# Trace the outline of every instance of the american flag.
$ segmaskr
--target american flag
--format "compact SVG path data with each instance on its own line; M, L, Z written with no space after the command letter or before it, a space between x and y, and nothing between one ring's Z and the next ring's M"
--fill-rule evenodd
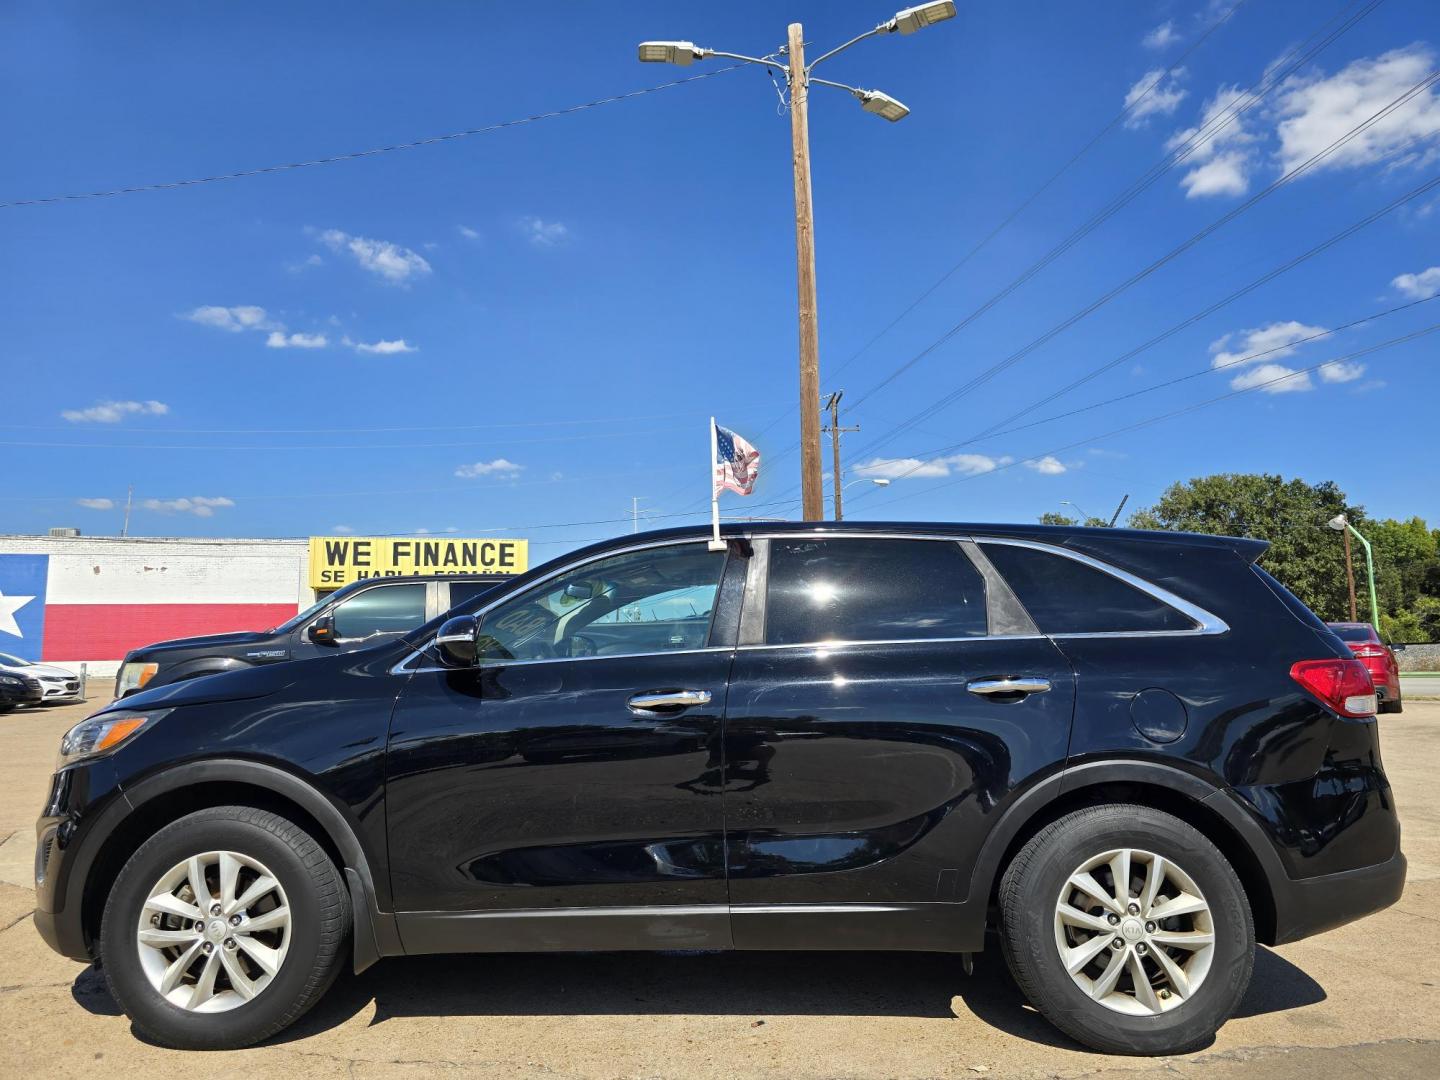
M740 495L750 495L753 491L760 467L760 452L736 433L716 424L716 460L714 464L714 495L718 496L722 490L728 489Z

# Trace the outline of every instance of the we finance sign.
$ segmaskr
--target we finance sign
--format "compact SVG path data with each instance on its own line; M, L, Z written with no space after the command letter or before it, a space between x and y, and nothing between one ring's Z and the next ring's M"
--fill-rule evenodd
M517 574L528 569L528 542L524 540L469 538L341 537L310 537L310 586L315 589L331 590L357 580L378 577L399 577L427 574L488 573Z

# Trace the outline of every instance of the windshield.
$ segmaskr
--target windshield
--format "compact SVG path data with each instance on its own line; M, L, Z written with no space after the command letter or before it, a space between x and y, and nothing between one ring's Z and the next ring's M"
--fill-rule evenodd
M0 653L0 666L26 667L30 666L34 666L32 662L10 654L4 653Z
M1372 642L1377 640L1372 627L1367 624L1329 624L1331 628L1344 642Z

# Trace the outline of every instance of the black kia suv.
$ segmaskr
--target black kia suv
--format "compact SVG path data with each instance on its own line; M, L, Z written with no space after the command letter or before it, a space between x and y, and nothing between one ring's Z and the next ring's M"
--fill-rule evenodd
M1334 927L1395 902L1405 881L1398 818L1381 764L1370 676L1327 627L1255 563L1267 545L1244 539L1106 529L853 523L729 527L718 544L690 528L632 536L592 546L518 576L414 632L358 652L235 671L150 690L114 703L70 730L38 829L36 926L62 955L101 959L114 997L146 1038L184 1048L243 1047L281 1031L322 995L340 968L401 954L563 950L723 949L980 951L992 929L1021 988L1038 1010L1078 1041L1108 1052L1176 1053L1204 1046L1246 992L1256 942L1283 943Z

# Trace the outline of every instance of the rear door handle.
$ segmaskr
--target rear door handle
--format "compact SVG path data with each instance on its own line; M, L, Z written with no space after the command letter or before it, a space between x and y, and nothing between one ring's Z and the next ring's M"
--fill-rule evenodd
M672 711L709 704L712 697L710 691L685 689L683 690L639 693L630 697L628 703L631 710L640 713L647 713Z
M967 690L972 693L984 696L1027 696L1031 694L1047 692L1051 689L1050 680L1038 677L1007 677L1005 678L990 678L971 680L967 685Z

